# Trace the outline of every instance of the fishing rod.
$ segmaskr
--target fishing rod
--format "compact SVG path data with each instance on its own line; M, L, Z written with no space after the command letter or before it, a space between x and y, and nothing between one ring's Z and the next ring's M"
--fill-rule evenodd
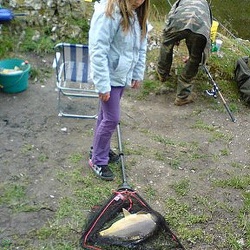
M212 97L217 98L217 92L220 97L230 117L232 121L232 122L236 122L236 120L227 104L222 94L221 93L217 84L213 78L205 64L202 65L202 66L204 69L209 79L213 86L211 90L206 90L206 93L210 96L214 96Z
M170 6L171 8L172 6L172 5L170 1L168 0L167 1Z

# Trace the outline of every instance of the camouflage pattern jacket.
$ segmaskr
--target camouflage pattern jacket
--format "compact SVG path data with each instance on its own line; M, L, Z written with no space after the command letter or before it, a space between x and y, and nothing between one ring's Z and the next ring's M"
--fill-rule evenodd
M209 50L211 45L210 36L212 21L212 15L210 7L206 0L179 0L175 2L167 16L165 30L164 28L164 33L167 34L171 33L175 33L179 31L188 29L195 33L203 35L207 40L207 47Z

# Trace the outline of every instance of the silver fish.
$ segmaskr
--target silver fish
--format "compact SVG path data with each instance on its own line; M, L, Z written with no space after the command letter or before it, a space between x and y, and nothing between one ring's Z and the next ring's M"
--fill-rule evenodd
M124 216L123 218L115 222L108 228L100 232L101 237L116 237L122 239L120 240L138 241L142 239L144 239L152 234L156 228L157 224L156 223L156 218L152 214L144 212L139 212L135 214L130 214L127 210L123 208L123 212Z

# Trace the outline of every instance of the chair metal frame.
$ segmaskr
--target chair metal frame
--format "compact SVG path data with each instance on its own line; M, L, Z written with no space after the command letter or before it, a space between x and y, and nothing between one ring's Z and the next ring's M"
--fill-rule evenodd
M89 60L88 45L81 44L59 43L55 46L55 56L53 66L56 71L56 84L58 91L58 115L64 117L72 118L91 119L97 119L97 111L99 107L99 100L97 101L96 108L96 113L88 114L80 114L76 112L65 112L62 108L62 96L66 96L71 99L76 98L88 98L83 100L98 98L98 95L95 90L94 84L90 80L90 73ZM83 103L84 106L84 100Z

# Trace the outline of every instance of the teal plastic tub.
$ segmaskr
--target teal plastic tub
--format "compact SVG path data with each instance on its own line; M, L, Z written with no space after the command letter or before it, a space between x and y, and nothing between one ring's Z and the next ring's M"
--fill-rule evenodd
M28 85L28 81L30 69L30 64L20 59L8 59L4 60L0 60L0 90L6 93L18 93L23 91L27 89ZM14 70L15 66L16 67L17 67L21 70L15 71Z

